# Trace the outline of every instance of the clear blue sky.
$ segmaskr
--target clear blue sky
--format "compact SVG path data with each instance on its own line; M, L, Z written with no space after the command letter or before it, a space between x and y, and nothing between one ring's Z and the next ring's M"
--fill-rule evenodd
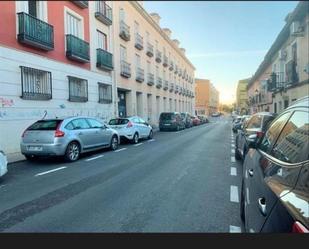
M185 47L187 56L196 68L195 76L198 78L205 78L210 80L220 92L220 101L230 103L235 97L236 88L238 80L250 77L254 74L265 55L268 50L285 24L284 20L288 13L292 11L297 6L298 1L244 1L240 2L226 1L211 2L203 1L143 1L144 7L148 13L155 12L161 16L160 25L163 28L170 28L172 31L172 39L178 39L180 42L180 47Z

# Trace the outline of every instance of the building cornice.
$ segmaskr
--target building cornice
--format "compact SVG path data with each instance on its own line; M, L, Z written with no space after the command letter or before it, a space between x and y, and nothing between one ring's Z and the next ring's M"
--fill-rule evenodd
M129 1L134 8L147 20L149 24L153 26L160 34L169 44L170 46L174 48L174 49L178 54L181 57L194 69L192 70L196 70L196 69L192 63L189 60L181 51L165 33L162 29L152 18L144 8L136 1Z

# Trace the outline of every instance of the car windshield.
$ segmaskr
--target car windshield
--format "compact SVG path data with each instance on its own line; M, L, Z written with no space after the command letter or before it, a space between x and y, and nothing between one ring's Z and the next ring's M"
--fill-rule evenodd
M130 121L127 119L112 119L109 121L109 125L124 125L128 123Z
M175 116L175 114L173 113L163 113L160 115L160 119L165 120L170 120L174 118Z
M63 120L40 120L31 125L28 129L29 130L34 130L32 131L39 130L56 130L58 126L62 121Z

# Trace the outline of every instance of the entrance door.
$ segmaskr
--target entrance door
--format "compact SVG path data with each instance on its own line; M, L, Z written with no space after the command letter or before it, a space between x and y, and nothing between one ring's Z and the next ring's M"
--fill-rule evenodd
M126 112L126 93L123 91L118 91L118 116L121 117L125 117L127 115Z

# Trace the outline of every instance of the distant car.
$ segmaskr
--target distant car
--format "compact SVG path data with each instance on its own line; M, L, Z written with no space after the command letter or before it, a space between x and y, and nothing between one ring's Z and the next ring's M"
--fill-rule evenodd
M149 139L153 138L153 129L151 125L150 125L140 117L136 116L131 116L131 117L111 119L108 124L109 126L117 131L120 137L120 138L124 138L130 141L135 144L139 142L140 139L145 139L145 138Z
M240 129L241 125L241 123L242 117L240 116L236 116L233 121L232 124L232 129L233 133L237 133L237 130Z
M192 121L191 116L190 114L186 112L181 112L183 113L180 113L183 120L185 124L185 127L188 128L192 127L193 125Z
M31 160L39 156L64 156L67 161L72 162L78 160L81 153L97 150L102 148L109 147L113 150L118 149L119 137L118 133L96 118L79 116L77 117L69 117L62 119L49 119L39 120L28 127L23 133L20 145L22 154L29 160Z
M245 122L242 124L244 125L242 129L239 129L235 139L235 157L237 160L244 159L249 147L248 148L249 143L253 141L258 137L262 136L262 135L265 131L268 125L277 115L273 113L267 112L259 112L261 113L257 113L252 116ZM243 118L247 118L247 115L246 117Z
M219 117L221 114L222 113L216 112L215 112L210 115L213 117Z
M309 96L293 102L293 104L283 111L278 116L269 126L262 137L253 141L249 144L249 150L245 158L243 166L243 174L240 201L240 216L244 223L245 231L248 232L287 233L291 232L298 233L309 233L309 123Z
M3 152L5 151L0 150L0 177L4 176L8 171L7 168L7 158L5 153Z
M163 112L160 114L159 121L159 127L160 131L171 130L178 131L182 129L185 129L185 123L179 112Z
M192 121L194 126L197 126L201 124L201 120L196 116L192 116Z

